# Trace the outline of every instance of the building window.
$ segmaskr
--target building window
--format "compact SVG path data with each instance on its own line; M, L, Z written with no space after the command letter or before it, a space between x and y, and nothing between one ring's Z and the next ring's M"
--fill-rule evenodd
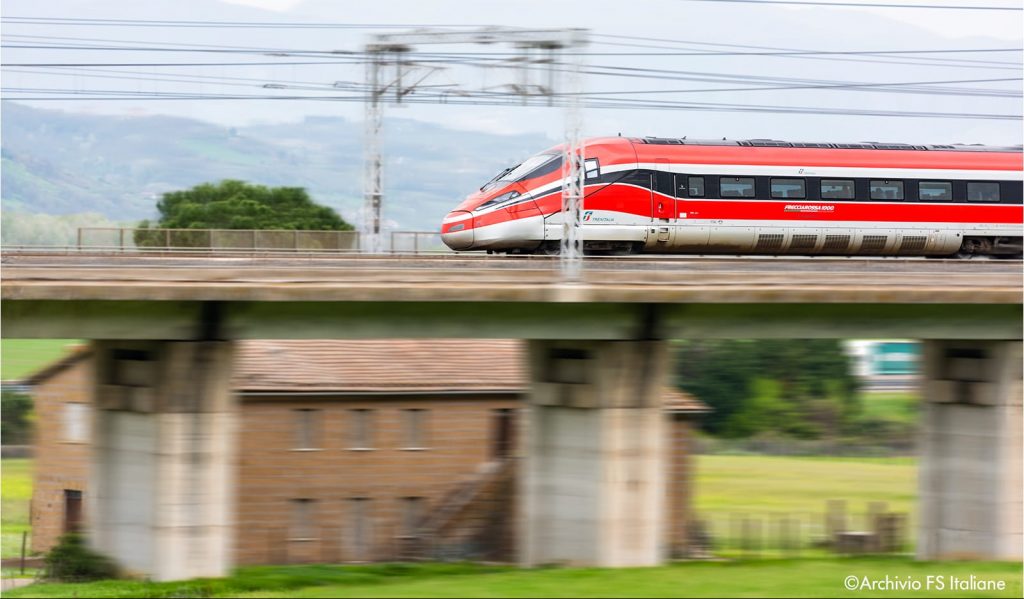
M497 409L492 411L494 424L493 428L492 459L504 459L510 457L514 446L515 424L515 411L512 409Z
M315 538L315 511L316 503L314 500L305 498L291 500L291 520L289 532L289 538L292 540L307 540Z
M424 505L424 497L405 497L401 499L401 534L404 536L415 536L418 532L423 515Z
M690 176L688 179L688 193L689 197L704 197L705 193L704 177L700 176Z
M366 409L349 410L349 448L363 450L374 448L374 437L373 433L374 417L374 411Z
M750 177L722 177L720 180L720 195L724 198L753 198L755 194L754 182L754 178Z
M771 198L783 198L802 199L806 197L805 181L802 179L782 179L772 178L770 182L771 194Z
M427 437L426 432L428 415L428 411L423 409L407 409L402 411L402 435L403 443L402 447L408 449L421 449L427 447Z
M967 185L967 198L969 201L984 202L1000 202L999 184L992 182L969 182Z
M348 499L348 520L349 544L353 559L360 561L370 560L371 556L372 540L371 499L363 497Z
M318 430L321 419L320 415L321 411L312 409L298 409L293 411L295 422L295 443L294 448L298 450L306 450L317 449L319 446L319 437Z
M81 403L65 403L63 413L63 441L70 443L87 443L89 440L89 405Z
M81 532L82 526L82 492L79 490L64 489L64 533L76 533Z
M851 200L855 198L855 186L853 180L842 180L822 179L820 185L821 199L832 199Z
M952 184L948 182L927 182L923 181L919 183L919 199L923 201L945 201L952 200Z
M873 200L904 200L904 186L903 181L883 180L870 180L870 198Z

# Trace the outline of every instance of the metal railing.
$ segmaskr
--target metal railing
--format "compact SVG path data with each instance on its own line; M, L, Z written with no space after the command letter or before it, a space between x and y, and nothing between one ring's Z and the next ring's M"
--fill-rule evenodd
M59 246L8 246L4 249L51 251L134 253L138 252L236 254L266 253L303 254L362 254L359 231L199 229L101 227L83 227L78 229L73 245ZM420 254L453 253L442 241L439 232L427 231L397 230L385 237L384 253Z
M263 230L205 229L108 228L78 228L76 246L79 250L94 249L116 249L124 251L165 250L249 250L272 251L357 251L359 246L359 234L354 231Z

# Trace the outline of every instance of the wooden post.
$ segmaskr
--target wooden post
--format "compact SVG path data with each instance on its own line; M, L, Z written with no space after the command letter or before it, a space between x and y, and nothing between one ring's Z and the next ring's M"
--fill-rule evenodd
M22 536L21 546L20 563L20 572L23 576L25 571L26 553L26 549L27 531L23 531Z

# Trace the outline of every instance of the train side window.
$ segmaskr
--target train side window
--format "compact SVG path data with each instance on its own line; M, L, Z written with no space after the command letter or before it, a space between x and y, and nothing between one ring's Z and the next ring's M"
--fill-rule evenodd
M920 181L919 186L919 200L926 201L947 201L952 200L953 195L951 182Z
M804 199L806 196L806 187L804 179L786 179L772 178L770 182L770 193L772 198L785 198Z
M887 180L870 180L870 196L872 200L904 200L904 185L903 181Z
M720 182L720 195L724 198L728 197L733 198L753 198L755 194L754 178L750 177L721 177Z
M705 197L705 181L703 176L689 176L687 180L688 182L688 197L694 198L695 197Z
M1000 202L1007 204L1022 204L1024 201L1024 184L1020 181L1003 181L1000 185L1001 189Z
M627 173L618 181L619 183L639 186L647 189L651 189L651 180L650 171L644 170L635 170Z
M584 160L585 179L591 179L600 177L600 169L599 160L596 158L588 158Z
M855 198L855 186L853 180L822 179L820 185L821 199L834 199L851 200Z
M670 197L674 197L675 185L675 176L673 173L661 171L654 171L655 187L655 191Z
M979 202L1000 202L999 184L994 182L968 182L967 187L967 197L968 201Z

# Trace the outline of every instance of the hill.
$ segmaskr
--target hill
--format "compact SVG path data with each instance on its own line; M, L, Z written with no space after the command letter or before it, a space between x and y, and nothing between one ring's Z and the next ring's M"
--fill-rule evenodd
M196 120L162 116L106 116L45 110L5 101L2 106L2 175L0 193L6 220L11 213L76 214L91 212L122 222L154 217L156 201L163 192L228 178L275 186L299 186L307 188L316 201L339 210L350 222L360 222L362 201L362 124L340 118L308 117L299 123L227 128ZM446 212L464 196L502 169L555 143L537 134L508 136L462 131L412 120L388 119L385 124L385 221L392 227L423 230L435 229Z

